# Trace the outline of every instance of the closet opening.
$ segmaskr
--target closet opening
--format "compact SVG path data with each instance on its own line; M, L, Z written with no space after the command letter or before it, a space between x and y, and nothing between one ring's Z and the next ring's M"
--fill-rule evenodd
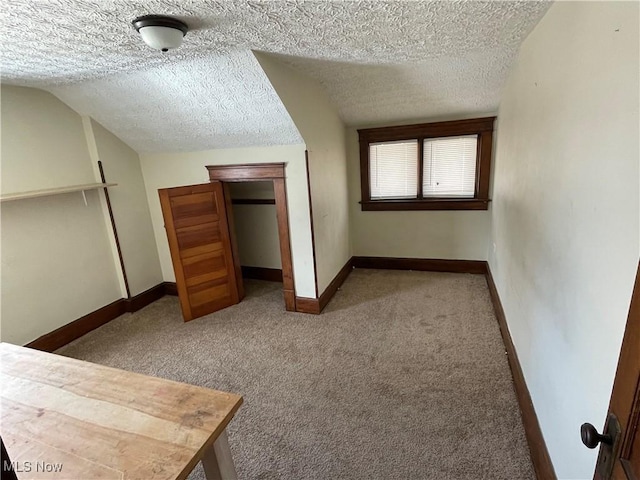
M287 311L295 311L295 294L288 215L284 163L271 163L271 164L208 166L210 182L221 182L223 187L238 290L240 298L244 297L243 277L282 282L285 307Z

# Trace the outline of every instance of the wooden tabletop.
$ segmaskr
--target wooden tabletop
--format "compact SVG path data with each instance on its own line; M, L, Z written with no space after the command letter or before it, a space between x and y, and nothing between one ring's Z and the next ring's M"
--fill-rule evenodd
M8 344L2 343L0 347L1 422L0 432L12 462L16 465L18 478L59 479L185 479L202 456L204 451L213 445L242 403L242 396L133 373ZM51 471L60 465L62 470L57 473Z

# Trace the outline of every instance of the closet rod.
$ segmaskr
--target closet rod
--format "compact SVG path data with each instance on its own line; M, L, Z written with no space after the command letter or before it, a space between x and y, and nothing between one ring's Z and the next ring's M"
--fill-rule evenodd
M131 299L131 295L126 272L119 239L111 205L109 195L108 188L104 187L104 191L106 202L113 231L116 245L117 249L127 295L127 299ZM102 183L107 184L104 173L102 162L98 160L98 165L100 173Z

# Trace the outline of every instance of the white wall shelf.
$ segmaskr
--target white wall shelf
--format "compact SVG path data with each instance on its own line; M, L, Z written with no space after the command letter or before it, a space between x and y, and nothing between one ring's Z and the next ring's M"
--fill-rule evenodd
M22 192L4 194L0 195L0 202L10 201L47 196L83 191L94 190L107 187L112 187L118 185L115 183L93 183L91 184L78 185L55 188Z

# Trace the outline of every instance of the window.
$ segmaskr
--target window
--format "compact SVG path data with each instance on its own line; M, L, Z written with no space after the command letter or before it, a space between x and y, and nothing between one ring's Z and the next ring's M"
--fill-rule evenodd
M362 195L361 210L486 210L489 202L488 196L494 117L476 119L359 130Z
M417 172L417 156L418 142L414 140L409 142L393 142L370 144L370 173L371 199L404 198L414 198L417 190L418 177Z

